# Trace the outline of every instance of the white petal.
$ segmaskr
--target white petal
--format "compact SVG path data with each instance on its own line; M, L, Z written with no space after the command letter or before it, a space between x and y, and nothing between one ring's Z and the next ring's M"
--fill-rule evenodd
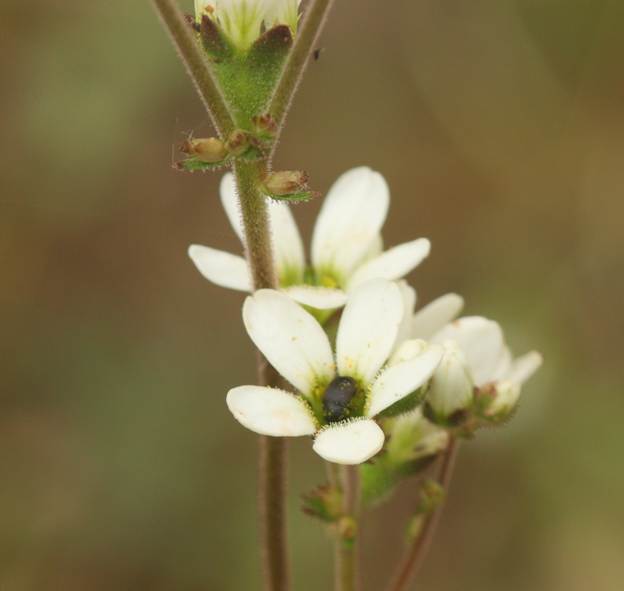
M358 263L362 264L380 255L383 251L383 239L381 234L377 234L372 240L366 250L362 258Z
M317 270L332 269L344 278L348 276L356 263L362 259L377 236L385 220L389 203L389 190L383 177L378 173L366 167L360 167L351 170L342 175L330 189L317 219L312 241L312 263Z
M413 317L411 331L411 338L417 338L428 339L450 322L457 317L464 305L464 301L462 297L453 293L448 293L432 301L417 312Z
M399 346L403 342L411 338L411 326L414 309L417 298L417 294L413 287L409 286L406 281L403 280L396 283L400 289L403 302L403 314L396 340L395 347Z
M433 337L432 342L443 343L447 341L455 341L465 355L475 383L478 387L494 380L502 362L508 353L501 328L498 323L482 317L472 316L474 317L463 317L447 325Z
M233 174L229 172L222 177L220 188L220 196L222 204L231 225L239 239L244 245L244 233L242 219L235 180Z
M447 418L456 411L467 408L473 400L473 384L465 357L455 342L447 342L444 347L444 355L434 374L427 395L427 401L436 413L442 417Z
M439 345L431 345L419 354L411 359L386 368L379 375L372 385L366 416L371 417L376 415L419 388L429 380L441 361L443 353L443 347Z
M259 434L273 436L296 436L311 435L315 433L317 429L316 422L309 406L300 398L289 392L280 389L257 386L240 386L229 391L226 400L229 409L237 420L245 427Z
M520 384L522 384L528 380L542 364L543 360L541 354L535 351L533 351L515 359L512 364L510 369L505 377L508 380Z
M259 290L246 299L243 309L243 320L250 337L274 368L296 388L304 394L309 394L319 379L326 381L333 379L335 373L332 352L327 336L317 321L307 312L285 294L272 290Z
M417 240L399 245L390 249L359 267L348 280L348 287L353 288L371 279L382 278L390 280L396 280L406 275L423 261L428 255L430 251L430 244L429 240L422 238Z
M247 292L251 291L251 279L249 273L247 262L241 257L222 251L199 245L191 245L188 250L188 254L198 270L205 278L217 285L228 288Z
M347 465L353 465L363 463L375 455L382 449L385 437L383 431L374 421L365 419L358 419L350 421L331 425L320 431L315 440L313 447L314 451L327 461Z
M403 313L403 303L400 291L396 284L383 280L369 282L357 288L350 294L341 319L336 340L337 362L340 375L353 377L369 384L390 354L395 343Z
M305 264L304 248L299 231L288 205L282 203L270 202L268 206L271 226L273 235L273 245L278 272L281 279L285 276L297 282L302 281Z
M334 309L342 307L346 303L347 295L343 290L303 285L289 287L282 291L297 302L304 305L319 309Z

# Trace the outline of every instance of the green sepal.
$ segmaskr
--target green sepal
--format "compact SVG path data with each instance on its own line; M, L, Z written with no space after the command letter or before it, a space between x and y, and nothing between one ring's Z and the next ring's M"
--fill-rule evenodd
M253 68L262 68L266 70L272 70L277 66L282 66L293 44L292 32L288 26L282 24L274 27L268 30L258 38L250 48L247 58L249 65Z
M342 515L342 492L336 487L327 484L319 486L309 493L302 495L303 502L302 507L303 512L322 521L329 523L336 523Z
M378 416L381 418L390 418L399 416L408 412L412 411L422 403L426 394L426 387L422 387L399 400L383 411Z
M376 457L374 461L362 464L359 467L362 501L368 505L374 505L388 499L392 494L399 483L401 478L400 472L395 464L389 460L387 453Z
M217 24L208 16L203 14L200 25L200 38L203 46L206 52L213 61L220 61L228 59L233 55L234 51L232 46Z
M276 201L282 201L299 203L302 202L307 202L314 198L318 194L313 191L301 191L303 192L292 193L283 195L267 194L267 196Z
M229 159L227 158L222 161L214 163L207 163L195 157L192 157L176 162L175 167L178 170L186 172L202 172L220 170L229 165Z
M246 130L254 129L254 118L267 112L267 108L281 74L285 60L292 46L292 33L286 25L279 25L267 31L257 39L247 52L236 52L214 62L214 71L227 101L233 109L237 125Z

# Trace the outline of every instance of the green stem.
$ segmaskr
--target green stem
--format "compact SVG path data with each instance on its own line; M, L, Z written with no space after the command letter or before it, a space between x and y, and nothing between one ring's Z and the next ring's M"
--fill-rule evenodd
M394 578L386 591L406 591L422 563L428 551L441 514L442 504L441 504L429 514L419 534L413 541L398 567ZM458 441L452 436L442 456L437 479L446 493L448 490L458 449Z
M226 137L235 129L235 125L225 100L213 76L207 57L197 41L195 34L175 0L152 0L154 7L170 37L210 116L217 131L222 138Z
M308 8L298 32L292 49L283 70L270 104L269 111L277 123L279 128L281 128L310 56L319 36L332 4L334 0L314 0Z
M343 516L336 539L335 554L335 591L355 591L359 585L357 578L357 540L359 536L358 526L359 510L359 482L357 469L352 466L341 466L341 475L343 500ZM347 528L346 533L342 528Z
M267 201L266 196L258 189L268 169L268 160L251 161L237 160L233 166L233 170L236 180L244 230L247 259L251 270L253 285L255 290L267 288L277 289L278 285L273 258Z

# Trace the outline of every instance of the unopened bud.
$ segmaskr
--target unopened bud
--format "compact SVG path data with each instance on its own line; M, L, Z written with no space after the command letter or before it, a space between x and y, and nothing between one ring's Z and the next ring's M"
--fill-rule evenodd
M499 417L503 418L509 415L515 409L520 395L521 389L520 384L508 380L504 380L493 385L493 395L489 404L485 410L486 417Z
M473 400L474 385L463 353L453 341L444 344L445 351L442 359L433 376L427 396L427 401L434 414L434 418L444 421L456 414L469 408Z
M263 136L273 136L277 130L277 123L269 113L264 114L255 116L252 119L252 123L257 134Z
M264 187L266 190L267 194L279 196L302 192L307 189L308 174L302 171L276 171L268 174L264 181Z
M235 156L239 156L247 151L249 147L249 137L247 133L241 130L234 130L229 136L226 142L225 147L229 153Z
M228 153L226 148L223 142L217 138L212 137L210 138L196 139L190 138L185 141L180 148L182 152L191 155L204 162L211 163L221 162L225 159Z

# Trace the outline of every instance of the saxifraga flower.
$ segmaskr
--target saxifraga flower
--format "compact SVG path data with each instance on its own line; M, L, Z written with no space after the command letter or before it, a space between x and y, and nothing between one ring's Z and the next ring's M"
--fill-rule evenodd
M380 451L384 443L384 433L372 418L427 383L442 358L442 347L420 341L408 340L393 353L398 332L404 313L403 299L397 284L384 280L372 280L358 287L350 293L339 324L334 355L327 335L314 317L285 294L274 290L259 290L246 299L243 309L244 324L253 342L273 366L294 388L295 392L274 388L247 385L231 389L227 396L227 405L237 420L252 431L269 436L296 436L315 435L313 449L326 460L342 464L358 464L366 461Z
M318 309L333 309L343 306L350 291L369 280L379 278L395 280L407 275L429 255L430 242L424 238L401 244L383 252L380 232L386 217L390 200L388 187L382 175L366 167L358 167L345 172L329 190L315 224L311 247L311 265L307 266L301 237L288 205L274 202L269 203L270 222L273 236L273 246L280 288L297 302ZM189 256L202 275L215 284L232 289L251 292L251 281L247 263L243 257L204 246L194 244L189 247ZM234 179L231 174L226 174L222 180L220 192L223 206L234 229L243 244L244 238Z

